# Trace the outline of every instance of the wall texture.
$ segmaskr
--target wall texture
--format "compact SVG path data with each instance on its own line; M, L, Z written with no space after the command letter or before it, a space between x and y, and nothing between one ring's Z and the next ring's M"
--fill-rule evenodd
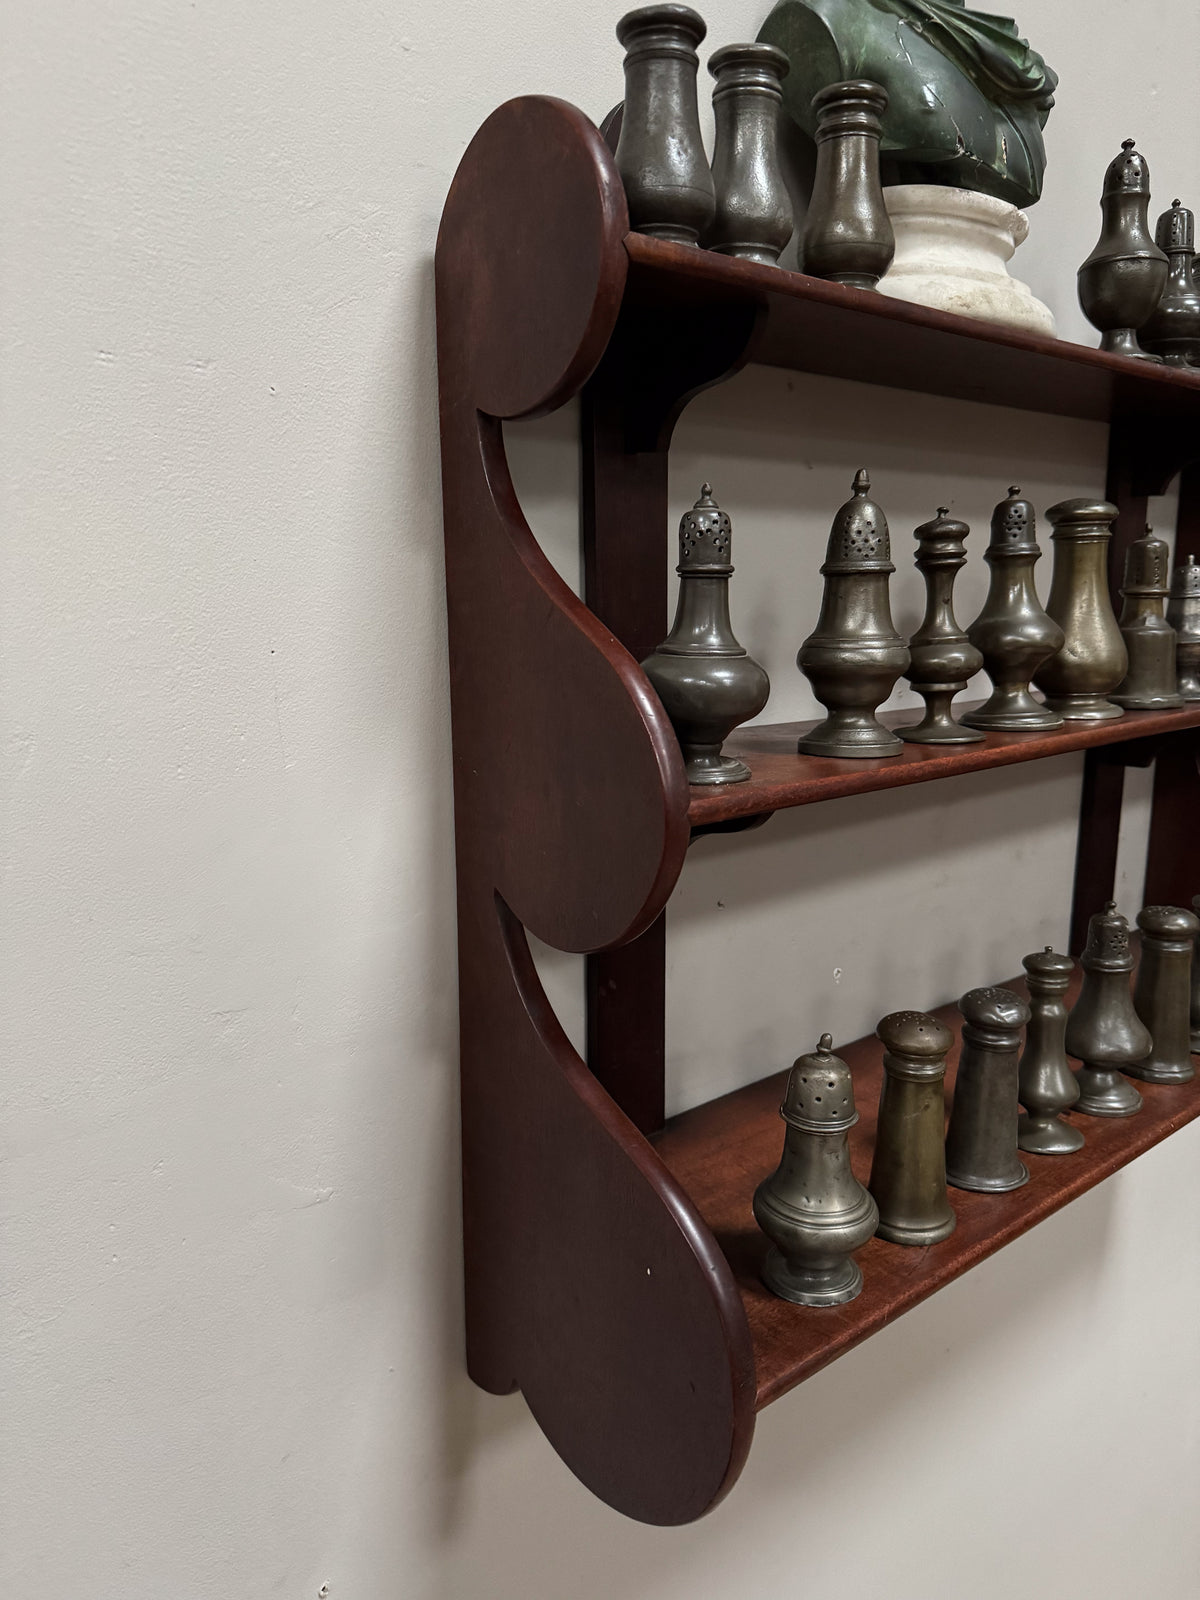
M5 1592L48 1600L717 1600L753 1592L866 1600L1192 1598L1200 1576L1196 1518L1200 1262L1194 1127L771 1408L735 1495L702 1525L668 1532L628 1524L588 1497L551 1453L519 1399L484 1397L462 1375L458 1271L452 858L430 263L439 208L462 148L494 103L525 90L560 93L599 117L621 94L614 10L481 2L6 0L3 135L5 797L4 1422ZM826 1026L845 1038L897 1004L930 1004L1016 968L1023 951L1064 935L1079 765L1067 759L1036 779L1019 769L888 802L868 796L695 851L673 910L670 1046L675 1105L781 1066ZM709 475L738 526L737 627L774 673L773 717L802 714L807 692L790 660L813 621L823 533L860 460L870 464L898 541L946 497L977 529L1010 480L1047 501L1102 487L1103 441L1097 429L752 372L694 406L677 437L673 515ZM1081 0L1024 0L1020 22L1064 78L1050 130L1050 179L1020 266L1069 337L1092 338L1074 307L1074 267L1094 242L1102 167L1129 133L1150 156L1159 199L1200 197L1197 14L1181 0L1115 0L1100 17ZM517 469L532 519L567 564L576 470L568 415L519 432ZM707 0L711 43L754 33L764 5ZM578 968L547 954L544 966L567 1021L578 1014ZM715 957L729 965L729 1005L696 979ZM896 614L911 623L920 591L902 559ZM1122 861L1123 900L1137 902L1137 826Z

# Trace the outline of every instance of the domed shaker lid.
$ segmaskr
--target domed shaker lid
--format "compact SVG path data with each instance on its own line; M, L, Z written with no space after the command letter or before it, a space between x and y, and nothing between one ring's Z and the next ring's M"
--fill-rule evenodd
M1162 213L1157 221L1154 239L1163 251L1194 249L1194 217L1192 211L1182 205L1179 199L1174 199L1170 209Z
M1118 514L1118 507L1110 502L1080 497L1067 499L1057 503L1046 511L1046 517L1053 527L1052 539L1108 538L1111 533L1111 524Z
M1052 946L1046 945L1043 950L1029 954L1023 958L1022 965L1030 977L1055 982L1066 982L1075 968L1075 962L1072 957L1054 951Z
M1166 542L1155 536L1151 527L1147 524L1145 536L1131 543L1126 553L1124 583L1121 591L1125 595L1135 594L1165 596L1168 592L1169 549Z
M852 497L840 507L834 517L828 542L826 559L820 570L822 575L880 571L891 574L895 570L891 561L889 529L884 511L869 496L871 481L866 468L860 468L854 477Z
M731 564L731 518L713 501L711 485L705 483L692 509L682 516L679 528L679 546L680 558L677 571L680 575L702 573L728 575L734 570Z
M1106 171L1103 188L1103 196L1132 192L1150 195L1150 179L1148 165L1144 157L1136 151L1134 139L1125 139L1122 144L1122 151L1110 163Z
M812 1133L829 1133L845 1131L858 1121L850 1071L845 1062L832 1053L832 1036L827 1033L822 1035L815 1051L798 1057L790 1071L780 1114L790 1126Z
M914 529L914 536L918 543L917 565L936 566L948 564L961 565L965 560L964 541L971 531L967 523L950 517L948 508L939 506L936 517Z
M1011 486L1005 499L996 505L991 516L991 539L984 558L989 561L1012 555L1041 555L1037 542L1035 510L1031 502L1021 497L1019 486Z
M929 1014L909 1010L888 1014L879 1023L875 1032L889 1057L889 1070L896 1076L911 1079L938 1078L944 1071L944 1059L953 1042L953 1035L950 1029Z
M965 1025L995 1045L1002 1045L1014 1042L1016 1031L1030 1020L1031 1012L1027 1003L1011 991L1000 987L985 987L970 991L959 1000L958 1007Z
M1133 965L1129 941L1128 921L1116 910L1115 902L1109 901L1101 912L1093 914L1089 920L1087 945L1081 958L1083 965L1089 970L1124 972L1131 971Z
M1200 568L1194 555L1189 555L1184 563L1176 566L1172 575L1170 592L1173 597L1187 597L1200 596Z
M1179 941L1189 945L1200 931L1200 920L1192 912L1180 907L1153 905L1148 905L1139 912L1136 920L1141 931L1156 938Z

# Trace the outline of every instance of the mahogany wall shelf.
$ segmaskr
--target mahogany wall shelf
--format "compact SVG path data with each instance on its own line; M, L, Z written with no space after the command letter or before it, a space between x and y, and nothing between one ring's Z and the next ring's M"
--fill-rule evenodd
M794 725L743 729L736 741L754 776L734 793L690 791L671 727L637 663L666 632L667 457L672 426L690 397L754 361L905 389L1104 421L1111 427L1107 495L1119 504L1112 570L1144 525L1147 499L1183 471L1176 547L1200 554L1200 377L974 322L771 268L737 262L631 235L620 182L604 139L582 113L558 100L527 96L498 109L465 151L442 217L436 273L458 888L467 1361L473 1379L496 1394L520 1389L551 1442L580 1478L611 1505L646 1522L681 1523L704 1514L735 1482L750 1446L756 1410L1199 1114L1200 1085L1147 1089L1145 1111L1124 1122L1088 1122L1086 1150L1071 1158L1031 1159L1032 1183L1009 1197L953 1196L961 1224L951 1239L925 1252L871 1242L862 1298L836 1311L808 1311L776 1301L760 1288L749 1195L779 1158L778 1075L663 1123L665 907L695 833L752 826L777 809L1083 750L1085 754L1072 927L1073 948L1113 886L1125 766L1155 764L1146 898L1185 904L1200 883L1200 709L1145 715L1049 735L996 735L955 754L911 747L892 761L840 763L797 756ZM584 603L553 572L521 513L504 456L503 420L551 411L582 394ZM588 957L587 1063L572 1049L542 992L525 934ZM844 1048L860 1089L856 1162L865 1177L878 1084L878 1048L869 1039Z

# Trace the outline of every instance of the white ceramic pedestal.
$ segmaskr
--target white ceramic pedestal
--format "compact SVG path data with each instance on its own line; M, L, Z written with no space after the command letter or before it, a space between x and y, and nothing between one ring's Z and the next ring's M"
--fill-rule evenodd
M1030 229L1026 214L1011 204L979 192L935 185L902 185L883 189L884 198L896 235L895 261L877 286L881 293L954 313L1054 336L1055 324L1050 310L1033 296L1028 286L1008 275L1008 262Z

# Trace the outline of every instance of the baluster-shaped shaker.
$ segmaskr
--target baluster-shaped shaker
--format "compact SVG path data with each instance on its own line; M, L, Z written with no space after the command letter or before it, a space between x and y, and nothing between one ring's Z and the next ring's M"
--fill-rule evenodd
M1145 349L1160 356L1169 365L1186 367L1200 360L1200 296L1195 283L1194 219L1191 211L1175 199L1170 210L1160 214L1155 231L1156 244L1166 253L1169 265L1166 283L1156 309L1140 331L1139 341Z
M625 14L616 26L617 38L626 47L624 108L615 159L626 192L631 228L655 237L694 247L711 226L715 211L713 179L702 142L697 99L698 46L708 31L702 18L687 5L667 3L646 6Z
M1132 1076L1153 1083L1177 1084L1191 1081L1196 1074L1190 1058L1190 1010L1192 970L1195 941L1200 932L1200 920L1185 908L1147 906L1136 917L1141 934L1141 947L1133 999L1134 1007L1154 1042L1149 1056L1125 1069Z
M1063 716L1034 699L1029 691L1034 672L1063 645L1064 631L1043 609L1037 595L1032 571L1041 554L1037 543L1034 508L1015 485L993 511L990 542L984 558L991 570L989 590L983 609L968 629L968 638L980 651L994 689L988 701L962 719L967 726L986 730L1037 731L1062 727Z
M1141 1109L1142 1097L1121 1071L1147 1058L1153 1045L1149 1034L1133 1008L1129 977L1134 964L1130 949L1128 923L1109 901L1103 911L1090 917L1087 944L1080 961L1085 975L1080 994L1068 1017L1065 1043L1067 1052L1083 1063L1077 1077L1081 1091L1075 1109L1087 1115L1117 1117L1132 1115Z
M715 129L713 176L716 195L716 216L706 241L709 249L733 257L773 265L791 237L794 223L791 199L781 171L778 148L778 124L782 100L781 83L791 67L786 53L771 44L727 44L710 58L707 69L716 79L713 94Z
M890 536L884 511L869 497L870 479L865 469L859 469L853 483L853 495L835 515L821 572L826 582L817 626L798 652L797 662L830 715L797 743L799 752L841 758L873 758L891 756L902 751L902 741L877 721L875 714L909 664L909 651L892 623L888 580L895 569L890 558Z
M903 1010L883 1018L876 1031L884 1047L882 1084L874 1155L868 1187L879 1208L878 1236L894 1243L925 1247L947 1238L958 1222L946 1192L944 1081L947 1053L954 1039L951 1031L929 1014Z
M963 1017L962 1046L946 1143L947 1181L955 1187L973 1191L996 1192L1012 1190L1026 1183L1030 1174L1017 1155L1018 1097L1018 1056L1021 1028L1030 1020L1030 1006L1010 991L1000 988L980 988L963 995L958 1007Z
M804 237L804 271L810 275L861 288L874 289L893 259L896 244L893 227L884 202L880 176L879 145L888 96L883 87L866 79L829 84L814 96L812 104L816 117L816 170Z
M1129 665L1126 647L1113 610L1107 578L1107 554L1112 522L1119 510L1111 503L1080 498L1063 501L1050 508L1046 514L1053 527L1054 566L1046 613L1064 632L1064 644L1037 669L1034 682L1044 693L1047 705L1067 720L1099 721L1123 717L1123 709L1104 697L1122 681Z
M714 785L746 781L751 773L744 763L720 753L722 742L735 727L761 711L770 693L767 673L738 642L731 628L728 600L729 580L734 570L731 561L731 518L714 503L710 486L704 483L697 503L681 519L679 531L679 593L674 623L668 636L641 665L659 696L681 743L690 784Z
M1176 632L1177 691L1184 702L1200 701L1200 568L1193 555L1188 555L1186 562L1176 567L1172 576L1166 619Z
M1176 635L1163 613L1168 587L1169 550L1165 542L1155 537L1148 525L1144 538L1134 541L1126 553L1122 612L1119 625L1128 652L1129 666L1125 677L1110 696L1121 706L1133 709L1165 709L1183 705L1176 684Z
M1079 1129L1061 1121L1061 1114L1073 1107L1079 1096L1079 1087L1066 1057L1065 1040L1067 1017L1065 997L1075 965L1074 960L1047 947L1024 957L1031 1016L1019 1065L1019 1098L1026 1111L1018 1120L1018 1145L1021 1150L1039 1154L1063 1154L1077 1152L1085 1142Z
M1080 305L1089 321L1102 333L1101 349L1149 360L1160 359L1140 349L1136 331L1150 318L1158 304L1167 278L1167 258L1150 235L1148 222L1149 172L1145 158L1135 151L1133 140L1124 140L1121 152L1106 170L1101 203L1103 221L1100 239L1077 273Z
M984 736L955 721L950 713L953 699L983 665L983 658L958 623L953 612L953 589L957 573L966 561L964 542L969 532L968 524L949 517L948 508L940 507L936 518L915 529L918 546L915 562L926 584L926 612L920 627L909 640L910 666L906 675L911 686L923 696L927 707L923 720L916 725L898 730L906 742L940 744L978 743Z
M1191 985L1190 1020L1190 1045L1192 1053L1200 1053L1200 936L1194 946ZM1195 895L1192 903L1194 912L1200 913L1200 895Z
M800 1056L791 1068L780 1113L787 1125L782 1160L776 1172L759 1185L753 1198L754 1216L771 1244L762 1270L763 1281L778 1297L805 1306L833 1306L852 1300L862 1291L862 1272L850 1253L864 1245L874 1232L879 1217L874 1199L852 1174L848 1151L848 1131L858 1120L849 1068L832 1051L832 1036L823 1034L815 1052Z

